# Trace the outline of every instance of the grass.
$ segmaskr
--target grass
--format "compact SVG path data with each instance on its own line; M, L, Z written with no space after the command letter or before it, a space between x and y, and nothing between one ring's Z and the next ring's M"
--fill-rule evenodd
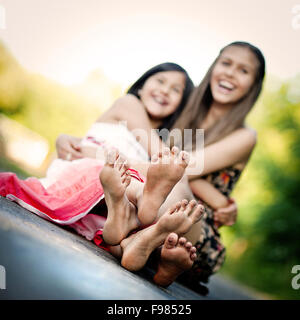
M0 172L13 172L17 174L19 178L24 179L30 176L30 174L22 169L12 162L5 158L0 158Z

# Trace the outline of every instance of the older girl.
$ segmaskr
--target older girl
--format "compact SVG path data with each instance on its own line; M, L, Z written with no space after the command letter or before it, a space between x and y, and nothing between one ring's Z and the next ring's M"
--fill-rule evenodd
M198 281L207 282L210 275L219 270L224 261L225 255L225 249L220 240L220 235L218 231L218 226L225 224L231 225L234 218L228 217L223 213L215 215L213 210L225 206L230 201L229 196L248 161L256 143L256 132L245 125L245 118L255 103L261 91L265 70L265 60L260 50L249 43L241 42L234 42L222 49L219 55L208 71L201 83L194 91L185 109L173 126L180 129L189 128L193 129L200 128L205 129L204 169L199 175L188 176L192 191L197 197L202 199L206 208L206 216L185 235L197 248L197 258L193 265L192 269L181 276L181 280L193 288L197 287ZM166 284L174 279L174 271L166 272L166 268L159 268L155 279L158 284ZM224 197L217 197L206 189L202 189L203 178L209 182L222 193ZM162 260L166 259L169 250L162 252ZM181 193L187 190L183 183ZM172 196L168 200L173 201Z

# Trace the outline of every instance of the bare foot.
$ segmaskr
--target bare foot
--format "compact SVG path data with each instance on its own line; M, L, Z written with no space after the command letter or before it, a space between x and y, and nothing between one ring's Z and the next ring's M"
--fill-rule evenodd
M188 164L189 158L188 152L180 151L177 147L173 147L171 152L169 148L165 148L163 152L153 156L151 160L151 163L147 172L147 178L144 187L142 200L138 210L138 217L142 224L150 224L155 220L158 210L168 195L179 180L181 179Z
M128 167L124 159L120 156L116 150L111 149L106 156L106 162L100 174L100 180L104 190L105 200L108 210L108 215L103 230L103 238L107 244L114 245L118 244L127 236L129 232L138 227L136 216L136 208L128 199L125 193L126 189L130 183L131 178L127 171Z
M176 280L177 277L183 272L191 268L197 256L196 253L196 249L191 242L187 242L186 238L182 237L178 239L178 235L175 233L170 233L167 237L161 250L161 258L159 262L158 269L153 279L156 284L166 287Z
M149 227L138 232L123 240L120 244L123 250L123 254L121 263L123 267L129 270L134 271L140 270L146 263L152 251L162 245L164 241L171 231L181 236L182 235L189 231L192 225L198 221L199 221L204 211L204 207L201 205L196 205L195 199L189 202L186 200L182 200L170 209L159 219L157 223Z

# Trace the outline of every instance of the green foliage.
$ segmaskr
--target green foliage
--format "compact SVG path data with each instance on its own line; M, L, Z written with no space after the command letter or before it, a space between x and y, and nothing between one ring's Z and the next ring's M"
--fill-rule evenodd
M16 173L19 178L24 179L28 178L30 176L29 173L20 168L15 164L6 159L7 158L0 157L0 172L12 172Z
M70 90L51 82L40 76L34 75L28 76L30 85L24 98L23 103L23 108L11 116L11 118L21 123L27 127L45 137L49 143L53 152L55 148L55 140L60 133L67 133L82 136L99 115L101 110L98 106L92 105L83 99L78 97Z
M251 160L234 193L239 205L239 218L237 224L231 228L224 229L222 233L228 248L228 257L223 271L245 283L278 298L300 299L300 291L292 289L291 284L292 277L291 270L293 265L300 264L300 238L299 234L300 228L300 199L298 195L300 183L300 100L289 100L289 91L294 82L282 84L278 90L271 92L266 89L255 110L249 119L252 127L256 128L258 132L258 143L252 156Z
M22 107L22 103L26 90L26 75L18 64L3 45L2 45L0 41L0 111L5 113L10 114L18 110Z
M19 66L15 60L7 50L0 42L0 113L3 113L44 137L48 140L50 147L50 152L55 151L55 140L59 134L64 133L80 136L84 134L90 126L99 116L103 110L109 106L102 104L112 103L108 97L113 97L115 99L121 95L121 88L109 82L110 89L107 84L108 80L102 75L100 71L97 72L98 78L94 79L93 86L101 88L101 82L105 88L106 97L101 100L101 90L99 96L99 101L92 102L79 94L80 88L73 89L64 87L41 76L27 73ZM91 85L90 82L86 85Z

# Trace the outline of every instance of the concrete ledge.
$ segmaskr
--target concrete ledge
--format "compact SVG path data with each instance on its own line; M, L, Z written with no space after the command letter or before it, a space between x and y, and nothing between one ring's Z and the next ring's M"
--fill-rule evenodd
M230 299L230 292L233 299L251 299L251 297L235 288L230 290L230 286L219 281L212 281L211 293L205 297L194 292L178 283L174 283L166 289L157 286L150 281L150 270L144 269L138 273L132 273L121 267L118 261L108 253L86 239L41 218L12 202L0 197L0 264L6 269L6 290L0 290L0 299L94 299L117 300L129 299L142 300L168 300L172 299L191 300ZM221 296L216 293L220 292Z

